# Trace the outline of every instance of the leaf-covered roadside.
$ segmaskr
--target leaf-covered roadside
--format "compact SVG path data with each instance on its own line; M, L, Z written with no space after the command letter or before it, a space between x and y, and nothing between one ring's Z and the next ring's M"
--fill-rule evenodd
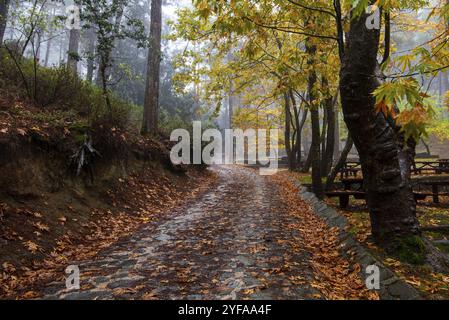
M64 269L75 261L93 259L100 250L106 248L119 239L132 233L140 227L170 209L196 198L216 180L213 174L192 170L187 177L175 178L157 170L145 170L131 175L125 179L119 179L114 187L109 191L105 203L112 205L107 207L93 208L89 219L80 226L76 217L71 214L62 214L57 223L63 226L68 225L63 236L56 240L57 245L53 248L45 250L40 246L39 242L46 242L45 238L52 235L48 226L40 221L45 219L46 212L37 212L27 208L9 208L4 204L0 204L0 212L10 210L12 215L26 216L26 221L34 226L37 234L33 240L26 240L31 235L19 234L11 229L6 235L9 242L22 242L24 249L28 250L32 256L40 252L45 258L40 261L37 257L28 265L19 265L11 261L2 261L0 277L0 298L13 298L26 299L39 297L43 286L53 281L62 281L65 276ZM75 232L76 227L86 229L85 233L80 235ZM68 212L74 208L67 207ZM67 215L72 217L69 222Z
M338 230L335 228L329 228L325 222L313 211L310 205L299 197L299 189L293 184L291 178L296 174L287 172L283 172L273 177L273 179L284 191L282 195L284 201L288 203L290 214L301 217L299 225L295 226L301 233L301 242L294 244L299 248L305 248L311 255L311 263L315 273L315 279L312 285L321 292L324 298L333 300L354 299L367 299L378 300L380 295L375 291L369 291L360 277L361 266L353 259L354 255L349 252L346 253L349 259L343 256L341 250L341 243L338 236Z
M421 265L414 265L401 260L399 257L388 254L372 242L371 235L371 227L369 219L369 215L364 200L354 200L351 200L351 206L346 210L342 210L338 208L337 200L327 200L327 203L335 208L338 212L346 217L350 225L349 231L353 234L357 241L366 247L400 278L420 291L424 297L434 300L437 299L447 299L449 296L449 278L448 274L436 272L427 264ZM423 226L427 226L446 225L448 221L447 214L447 205L443 204L436 207L429 198L422 206L418 207L418 216ZM427 232L423 235L430 240L447 240L447 235L439 233L429 233ZM442 245L440 249L444 249Z

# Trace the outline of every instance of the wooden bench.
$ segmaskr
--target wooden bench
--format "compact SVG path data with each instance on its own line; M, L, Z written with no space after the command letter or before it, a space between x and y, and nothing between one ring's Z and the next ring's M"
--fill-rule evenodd
M325 193L328 198L339 198L339 202L341 210L342 209L346 209L349 205L349 201L351 196L358 200L366 200L366 193L361 191L351 191L345 190L347 191L333 191L327 192ZM416 202L422 200L426 200L427 197L432 195L430 194L420 193L414 192L414 197Z
M339 198L340 207L341 209L345 209L348 207L349 203L350 196L354 196L357 199L361 200L366 198L366 194L365 192L357 191L333 191L329 192L326 192L326 196L329 198Z
M449 180L438 180L434 181L430 181L420 182L421 185L427 186L432 188L432 194L428 194L431 195L433 198L434 203L438 204L440 201L439 197L442 196L448 196L449 194L449 193L445 192L441 192L440 188L448 188L449 186Z
M422 193L416 192L414 192L414 196L416 201L422 201L426 200L428 196L431 196L431 194Z

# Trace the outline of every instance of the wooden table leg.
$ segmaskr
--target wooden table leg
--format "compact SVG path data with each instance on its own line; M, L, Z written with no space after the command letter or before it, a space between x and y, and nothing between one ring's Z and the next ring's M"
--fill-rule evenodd
M434 203L440 203L439 198L439 186L437 185L433 185L432 187L433 199Z
M347 209L347 208L349 205L349 195L341 195L340 198L340 208L343 209Z

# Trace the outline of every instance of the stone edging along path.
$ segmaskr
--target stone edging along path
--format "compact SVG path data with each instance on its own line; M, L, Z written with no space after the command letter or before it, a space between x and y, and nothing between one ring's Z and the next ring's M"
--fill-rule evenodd
M299 196L310 203L315 211L331 228L338 227L340 231L340 237L342 244L342 251L347 252L349 249L355 253L355 258L362 267L361 275L362 279L366 279L367 275L365 272L367 266L374 265L378 266L381 274L379 295L382 300L415 300L422 299L418 291L404 281L400 279L389 269L364 248L350 233L346 231L349 224L346 218L338 213L337 211L318 199L314 194L310 192L297 181L293 181L300 191Z

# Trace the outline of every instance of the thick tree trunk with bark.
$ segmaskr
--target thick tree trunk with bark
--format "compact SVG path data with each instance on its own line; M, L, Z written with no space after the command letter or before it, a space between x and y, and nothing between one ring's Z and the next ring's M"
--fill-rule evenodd
M345 121L359 153L364 177L364 183L367 193L367 198L371 219L373 236L376 242L387 247L394 244L396 239L419 234L419 225L416 216L416 207L410 182L410 155L407 153L408 149L393 122L386 118L383 114L375 112L375 97L371 94L379 86L380 82L377 76L379 64L377 60L379 44L380 30L368 30L365 25L368 16L363 14L359 17L351 20L349 38L341 72L341 97Z
M162 16L162 0L152 0L151 9L150 46L148 57L146 87L144 107L144 114L142 130L142 134L157 134L158 130L159 98L160 74L161 52L161 38Z
M5 31L6 28L8 15L9 9L10 0L0 0L0 45L2 45Z

